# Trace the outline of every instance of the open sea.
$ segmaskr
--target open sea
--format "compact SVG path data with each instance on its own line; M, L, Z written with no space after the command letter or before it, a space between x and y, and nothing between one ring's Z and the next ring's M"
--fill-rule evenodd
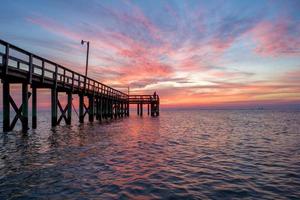
M26 136L18 131L6 133L0 133L0 199L136 199L141 200L156 199L300 199L300 111L244 110L191 110L171 111L163 110L159 118L152 118L145 115L141 118L132 111L130 117L100 124L97 120L91 124L87 122L83 125L78 125L76 116L73 117L74 124L70 126L61 125L51 130L50 126L50 112L38 113L38 130L30 131Z

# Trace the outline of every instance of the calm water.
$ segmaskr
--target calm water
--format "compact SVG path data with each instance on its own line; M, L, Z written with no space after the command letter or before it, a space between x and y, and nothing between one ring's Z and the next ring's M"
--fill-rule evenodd
M39 128L26 136L17 131L6 134L0 133L0 199L34 198L67 199L220 199L300 199L300 112L288 111L164 111L159 118L138 118L133 112L130 118L103 124L98 123L58 127L54 130L50 130L50 114L43 113L39 117Z

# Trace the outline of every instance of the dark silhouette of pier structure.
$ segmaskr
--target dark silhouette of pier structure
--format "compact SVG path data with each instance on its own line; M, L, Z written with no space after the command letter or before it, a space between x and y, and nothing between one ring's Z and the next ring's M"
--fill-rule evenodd
M37 89L42 88L49 88L51 91L51 126L54 127L60 124L64 120L67 125L71 124L72 112L72 95L79 95L79 122L83 123L86 115L88 115L89 122L93 122L95 118L100 121L121 118L129 116L129 104L136 104L138 115L143 116L143 106L145 103L148 107L148 114L154 117L159 116L159 97L156 92L152 95L129 95L76 72L65 67L20 48L0 39L0 73L3 89L3 131L5 132L13 130L18 120L20 120L22 125L22 131L26 133L29 128L28 121L29 105L29 98L32 98L32 128L37 129ZM22 103L18 107L10 93L10 84L22 84ZM65 93L67 96L67 102L64 108L58 98L58 93ZM15 117L11 120L11 106L15 112ZM85 105L84 98L88 98L88 105ZM31 89L31 93L28 89L29 85Z

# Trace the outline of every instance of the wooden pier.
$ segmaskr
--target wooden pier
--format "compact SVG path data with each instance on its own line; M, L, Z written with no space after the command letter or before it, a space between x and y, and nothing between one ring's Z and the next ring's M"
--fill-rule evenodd
M143 116L143 105L147 105L147 114L152 116L153 117L159 116L159 96L155 94L153 95L130 95L129 98L129 104L136 104L137 106L137 114L141 116Z
M29 98L32 98L32 129L37 128L37 91L41 88L47 88L51 90L51 124L53 127L58 125L64 120L67 125L71 124L72 112L72 105L73 95L79 95L79 122L84 123L85 116L88 115L89 122L93 122L95 118L99 121L115 119L129 116L130 104L137 104L138 115L143 115L143 105L148 105L148 113L153 117L159 116L159 96L155 93L152 95L129 95L90 78L80 74L56 63L29 52L0 39L0 73L3 89L3 131L5 132L13 130L18 120L20 120L22 125L22 131L26 133L29 128L28 121L29 105L28 107ZM10 94L10 84L22 84L22 103L18 107ZM58 93L65 93L67 97L67 103L64 108L58 98ZM15 116L11 119L11 107L15 112ZM88 98L88 105L85 104L84 98ZM31 92L27 89L30 85Z

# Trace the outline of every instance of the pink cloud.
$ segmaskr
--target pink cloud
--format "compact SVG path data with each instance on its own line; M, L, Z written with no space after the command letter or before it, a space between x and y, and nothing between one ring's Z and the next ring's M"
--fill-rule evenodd
M221 54L227 49L230 48L233 43L234 43L235 39L236 38L231 37L224 40L217 38L215 38L209 42L209 44L212 48L212 51L216 53Z
M299 26L297 27L293 27L294 25L290 23L286 20L282 20L276 22L264 21L258 24L250 31L257 46L256 45L255 51L259 54L266 56L291 55L298 55L300 52L300 41L299 32ZM297 28L298 31L292 32L288 29Z
M159 56L159 52L164 51L161 47L157 48L150 48L150 46L144 43L139 42L123 34L116 32L109 32L104 34L100 32L96 32L92 37L92 44L91 49L92 55L91 60L95 59L100 63L105 60L112 63L109 67L97 66L90 65L91 73L92 77L95 72L103 73L108 72L108 78L100 81L114 81L122 83L127 83L133 80L138 80L152 76L161 76L159 77L169 76L172 72L171 67L157 60L157 56ZM66 28L59 24L47 19L37 19L27 18L30 22L38 25L51 32L74 40L79 41L82 36ZM116 63L116 58L98 55L101 51L111 52L113 57L121 59L121 63ZM68 61L61 61L60 64L67 64L67 67L75 65ZM99 40L99 36L105 36L105 39ZM99 77L93 76L97 78Z

